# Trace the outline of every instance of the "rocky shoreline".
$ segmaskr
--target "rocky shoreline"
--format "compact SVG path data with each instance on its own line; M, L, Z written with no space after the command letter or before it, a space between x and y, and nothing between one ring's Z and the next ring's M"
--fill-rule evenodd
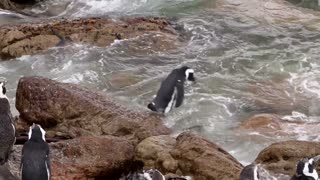
M163 125L161 116L147 112L130 110L106 95L92 91L81 86L67 83L62 83L42 77L33 76L20 78L17 90L16 106L20 113L17 123L17 136L23 136L28 130L28 124L35 122L46 128L48 138L61 138L65 140L50 143L52 163L52 180L69 179L85 179L96 178L119 179L122 173L131 169L134 162L138 160L144 162L146 169L155 168L168 176L190 176L197 180L206 179L237 180L243 167L236 159L221 147L190 131L185 132L175 137L171 134L171 130ZM320 154L319 142L291 141L274 143L259 153L255 161L274 174L281 174L290 175L294 174L296 164L298 160L304 157L310 157ZM22 145L15 145L9 162L10 170L14 175L19 176L19 167ZM243 128L258 126L264 121L263 126L267 126L271 123L270 118L277 118L260 115L252 118ZM257 123L250 122L257 121Z
M169 45L167 47L174 48L174 44L171 43L170 39L174 39L175 31L170 25L169 21L163 18L145 18L139 17L141 18L130 18L117 21L105 18L89 18L69 20L50 20L50 22L29 23L1 26L0 29L0 59L7 59L19 57L23 55L30 55L43 52L55 46L62 46L71 43L79 43L90 44L101 47L110 45L116 40L122 40L141 36L147 32L151 33L153 32L162 33L161 37L152 39L150 39L156 42L156 48L160 49L164 47L164 43Z
M25 140L29 127L33 123L39 123L47 132L47 138L50 142L52 165L52 180L77 179L119 179L121 175L133 169L135 160L144 162L146 169L157 168L167 176L190 176L197 180L213 179L222 180L237 180L241 171L244 167L239 161L218 145L190 131L182 133L176 137L172 135L172 131L164 125L162 117L156 114L143 111L136 111L128 108L107 95L74 84L62 83L47 78L34 76L21 78L18 85L16 96L16 107L21 115L17 119L17 130L16 135L18 139L8 164L10 172L19 178L19 170L22 145ZM51 20L47 22L26 23L15 25L0 26L0 55L1 61L26 55L31 55L44 52L53 47L65 45L69 43L83 43L102 47L111 45L115 40L120 40L142 36L146 32L150 34L155 33L162 35L154 39L150 39L158 50L165 50L165 48L175 48L178 34L170 21L164 18L129 18L116 21L106 18L90 18L66 20L62 19ZM294 141L286 141L273 144L261 151L253 163L261 164L264 168L275 174L293 175L298 160L305 157L312 157L320 154L320 146L319 142ZM299 125L299 122L286 122L280 115L270 114L258 114L243 122L237 130L258 132L267 136L272 136L276 133L284 133L289 124ZM274 111L285 112L291 112L299 105L305 105L304 100L310 97L302 97L297 104L292 103L290 98L280 99L280 106L288 109L281 109L277 106L271 108L267 102L260 102L258 98L255 103ZM0 8L17 11L26 6L9 0L0 1ZM249 91L259 95L259 87L248 87ZM0 167L0 177L7 173L6 168ZM268 11L277 11L272 3ZM298 107L308 112L307 107ZM242 3L232 5L242 7ZM273 85L271 91L275 91Z

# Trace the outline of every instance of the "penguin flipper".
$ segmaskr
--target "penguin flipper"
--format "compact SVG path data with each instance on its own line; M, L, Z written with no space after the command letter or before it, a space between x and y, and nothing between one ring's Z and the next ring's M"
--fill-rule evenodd
M184 97L184 84L180 82L178 82L176 86L177 92L175 107L178 107L182 105Z

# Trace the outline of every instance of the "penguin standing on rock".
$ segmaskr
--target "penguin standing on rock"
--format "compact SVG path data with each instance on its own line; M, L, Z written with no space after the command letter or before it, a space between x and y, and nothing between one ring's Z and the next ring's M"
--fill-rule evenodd
M316 169L317 163L320 159L320 155L317 156L309 159L307 158L305 158L303 159L298 162L296 170L296 174L290 179L292 180L318 180L319 177L317 172Z
M37 124L33 124L30 128L28 136L29 140L25 143L22 150L21 169L21 173L22 180L50 180L51 172L49 154L49 147L45 139L45 132L41 127L41 126Z
M158 91L156 96L152 102L148 104L148 108L153 111L163 113L168 113L172 108L173 107L179 107L182 105L184 97L184 83L186 80L195 82L194 74L194 70L186 66L183 66L183 67L176 69L173 70L161 84L160 88Z
M15 127L12 115L10 110L10 106L9 101L6 95L6 88L4 82L0 82L0 165L4 164L8 161L9 155L15 142Z

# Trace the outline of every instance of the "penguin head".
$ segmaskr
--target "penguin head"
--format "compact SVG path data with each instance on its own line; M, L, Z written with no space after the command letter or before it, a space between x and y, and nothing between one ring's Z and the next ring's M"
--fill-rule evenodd
M0 82L0 98L6 98L7 100L6 91L5 82L1 81L3 82Z
M194 70L190 68L187 66L183 66L182 68L181 66L181 70L184 72L185 78L185 79L189 81L193 81L194 83L195 79L194 74Z
M31 127L30 125L28 137L29 140L38 141L46 141L45 139L45 135L46 133L43 128L39 125L34 123L33 124Z
M307 159L309 158L305 158L299 161L297 165L296 174L295 176L301 179L310 180L318 180L318 174L316 170L317 163L320 159L320 155L317 156L313 158Z
M149 180L165 180L165 177L160 173L162 172L160 172L156 169L151 169L149 170L144 173L144 177Z

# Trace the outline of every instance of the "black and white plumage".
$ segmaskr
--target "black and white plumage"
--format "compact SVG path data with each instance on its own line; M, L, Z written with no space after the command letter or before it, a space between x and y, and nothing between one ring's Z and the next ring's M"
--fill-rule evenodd
M291 180L318 180L319 177L317 172L316 169L317 163L320 159L320 155L317 156L312 158L304 158L298 162L296 170L296 174L293 176L292 176Z
M45 132L40 125L36 124L33 124L30 128L28 136L29 140L25 143L22 150L21 169L21 174L22 180L49 180L51 175L50 161L49 156L49 147L45 139Z
M10 110L10 106L9 101L6 95L6 88L4 82L0 82L0 165L4 164L8 161L9 155L15 142L15 127L13 118Z
M167 76L165 80L162 81L160 88L158 91L156 96L151 103L148 104L148 108L151 110L156 112L167 113L174 107L179 107L182 105L184 98L184 83L186 80L191 81L195 81L194 74L194 70L186 66L177 69L175 69Z
M269 174L270 173L258 164L253 163L247 166L241 171L239 180L276 180L278 179Z
M120 180L192 180L192 178L188 176L180 177L165 177L161 172L156 169L150 169L146 171L142 170L138 172L132 172L126 176L121 178Z

